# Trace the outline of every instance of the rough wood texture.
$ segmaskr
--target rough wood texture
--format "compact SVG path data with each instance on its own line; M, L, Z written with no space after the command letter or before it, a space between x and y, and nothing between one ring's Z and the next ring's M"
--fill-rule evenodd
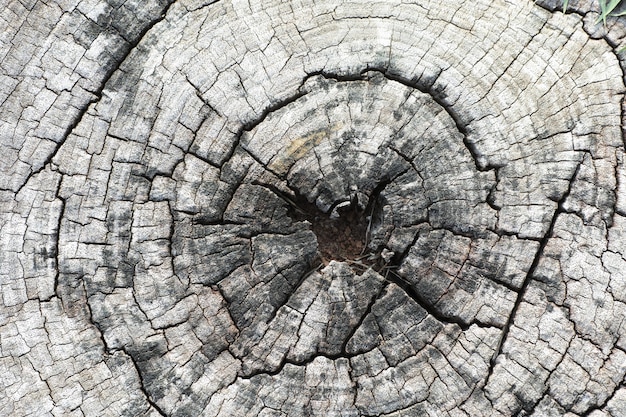
M590 2L570 2L572 14L563 15L556 2L484 0L445 2L234 1L96 0L46 2L5 0L0 9L0 140L0 286L0 416L594 416L626 416L626 174L621 123L624 88L621 65L613 49L626 34L619 21L598 29Z

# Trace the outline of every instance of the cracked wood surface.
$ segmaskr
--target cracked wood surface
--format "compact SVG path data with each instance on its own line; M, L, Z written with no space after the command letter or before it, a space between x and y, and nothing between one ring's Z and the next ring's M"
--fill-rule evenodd
M614 52L626 36L624 24L612 19L606 28L592 24L598 14L591 2L570 2L570 14L561 13L558 1L364 2L58 0L54 2L4 0L0 13L0 140L0 287L0 416L594 416L626 416L626 176L622 122L624 61Z

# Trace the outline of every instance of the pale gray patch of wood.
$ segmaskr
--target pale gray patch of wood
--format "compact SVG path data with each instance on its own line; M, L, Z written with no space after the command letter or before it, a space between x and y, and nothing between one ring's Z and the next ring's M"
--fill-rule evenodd
M626 362L626 254L626 174L621 126L624 85L620 62L610 45L620 44L626 32L619 21L602 30L590 23L597 14L589 3L571 2L573 13L564 15L555 3L481 1L448 3L331 2L110 2L85 0L51 3L7 1L2 10L0 126L4 155L0 160L0 332L0 415L127 416L401 416L624 415Z

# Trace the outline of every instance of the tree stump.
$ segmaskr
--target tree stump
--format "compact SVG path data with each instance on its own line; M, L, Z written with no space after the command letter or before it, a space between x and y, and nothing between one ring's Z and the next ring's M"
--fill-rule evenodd
M538 5L528 1L395 2L177 1L69 1L50 4L7 0L2 11L1 135L4 155L0 161L0 278L3 306L0 312L0 416L626 416L626 176L622 128L623 74L614 48L625 32L620 22L610 21L610 32L589 22L598 15L582 2L564 15L555 2Z

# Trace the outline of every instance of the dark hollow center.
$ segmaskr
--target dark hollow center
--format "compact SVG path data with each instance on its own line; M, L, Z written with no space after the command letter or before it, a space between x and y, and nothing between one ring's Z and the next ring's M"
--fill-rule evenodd
M336 260L342 261L349 260L355 260L359 258L364 254L367 243L367 235L369 222L364 212L358 209L357 204L351 204L347 207L338 209L339 218L331 218L327 215L321 213L313 219L309 218L312 224L312 229L317 238L319 254L323 261Z
M274 186L266 184L256 183L270 190L285 202L289 215L294 222L308 221L311 225L311 230L315 234L318 246L316 263L326 264L332 260L347 262L367 268L372 267L377 271L383 266L380 254L383 244L372 245L372 235L382 222L382 203L380 193L390 181L385 181L378 186L368 195L366 208L364 203L359 203L359 198L355 194L350 201L341 201L337 203L327 212L321 210L304 196L296 191L294 194L288 195Z
M307 221L311 223L311 228L317 239L319 261L326 263L332 260L343 261L360 264L364 266L374 266L377 256L371 256L373 251L368 246L370 238L373 220L373 201L364 209L360 208L355 198L350 202L346 202L333 209L330 213L324 213L302 196L298 196L295 207L291 208L291 216L296 221Z

